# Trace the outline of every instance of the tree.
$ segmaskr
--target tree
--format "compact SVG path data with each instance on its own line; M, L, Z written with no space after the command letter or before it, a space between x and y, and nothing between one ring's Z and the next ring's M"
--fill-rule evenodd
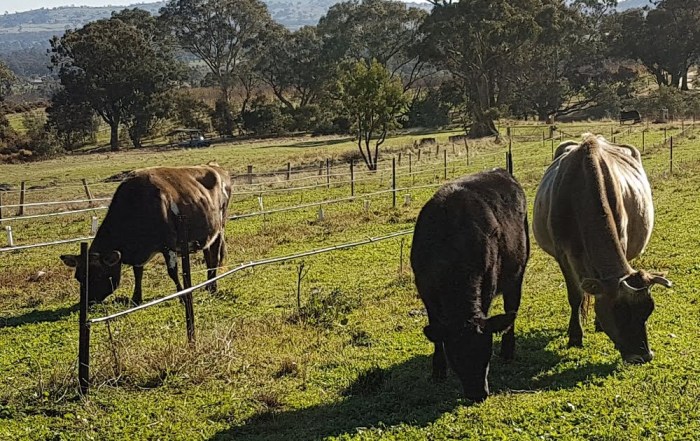
M0 146L10 139L17 135L16 134L10 125L9 121L6 116L6 110L4 101L12 86L16 79L15 75L12 72L4 63L0 62Z
M388 0L351 0L333 5L325 16L320 19L317 32L323 44L323 57L326 65L337 65L344 60L358 61L363 60L368 63L374 59L389 69L390 75L402 78L404 90L408 90L420 79L434 72L420 55L419 47L424 35L421 27L428 14L424 9L409 7L405 3Z
M322 44L315 27L306 26L294 32L288 30L280 25L273 25L268 27L261 45L264 49L257 60L256 69L262 79L271 89L280 102L289 110L295 110L312 104L321 93L325 82L330 78L329 74L332 70L322 63L321 56Z
M154 120L160 116L160 105L167 93L182 76L182 67L175 60L167 42L155 30L154 18L144 12L126 11L110 18L93 22L78 30L67 32L63 37L51 39L53 66L57 69L62 85L71 101L76 104L87 103L110 127L110 146L113 151L119 150L119 127L123 124L127 126L133 144L138 148L142 136L146 133Z
M272 20L265 4L258 0L169 0L165 7L161 9L161 17L171 30L183 48L203 61L217 81L222 93L220 108L228 112L230 108L231 95L237 79L236 74L239 67L255 51L261 40L261 34L267 26L272 26ZM225 114L221 121L227 121L226 133L233 134L235 117Z
M401 82L398 78L391 78L390 72L380 63L376 60L372 60L369 64L364 61L358 61L346 69L338 82L338 97L352 121L357 135L358 148L365 163L370 170L376 170L379 157L379 147L385 140L388 130L397 127L399 117L408 104ZM375 135L374 148L372 153L372 142Z
M94 111L88 102L76 102L64 89L58 91L52 98L50 106L46 109L47 117L47 126L53 133L63 149L68 150L73 150L81 144L94 137L98 128L98 122Z
M498 92L506 89L510 79L502 76L509 70L509 65L526 51L531 50L533 42L542 42L542 35L553 15L553 10L561 3L554 0L527 0L515 2L504 0L485 1L479 0L463 0L457 3L434 7L422 28L425 35L424 56L440 67L450 72L463 88L471 120L469 137L494 136L498 134L493 120L497 115L505 94Z
M650 10L632 9L610 18L607 30L613 54L621 58L629 58L640 61L648 71L654 75L659 86L669 86L688 90L688 69L700 56L700 0L664 0L657 3L657 7Z

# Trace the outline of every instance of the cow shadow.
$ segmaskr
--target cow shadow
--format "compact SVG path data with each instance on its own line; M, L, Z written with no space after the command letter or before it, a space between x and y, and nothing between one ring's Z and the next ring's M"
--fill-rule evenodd
M255 415L241 424L219 432L211 440L226 440L267 441L297 439L319 439L357 432L365 428L391 426L403 423L416 427L425 427L459 406L469 406L474 404L461 397L461 388L455 376L451 373L444 382L436 383L430 379L431 356L424 355L414 357L402 363L386 368L375 368L361 373L353 383L342 392L344 399L331 403L318 405L302 409L285 411L269 411ZM557 352L547 349L548 344L561 332L536 332L518 336L518 353L528 354L511 362L504 362L495 354L489 379L492 394L531 392L542 390L572 388L593 378L609 376L616 369L617 363L565 363L565 367L559 365L562 358ZM229 421L229 415L211 415L210 420Z
M10 317L0 317L0 329L7 328L18 327L27 324L46 322L54 322L59 321L79 310L79 304L75 304L73 305L50 310L33 310L27 313L18 316Z

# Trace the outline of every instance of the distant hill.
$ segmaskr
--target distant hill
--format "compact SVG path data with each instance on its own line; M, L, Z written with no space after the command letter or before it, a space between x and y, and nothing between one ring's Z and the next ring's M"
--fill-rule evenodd
M165 5L165 0L160 2L131 4L126 6L88 7L60 7L49 9L45 8L24 12L0 15L0 54L36 47L47 48L49 39L55 35L61 35L68 29L81 27L89 22L110 16L112 12L124 9L137 7L155 14ZM296 29L306 25L316 25L321 16L325 15L329 8L341 0L264 0L274 20L291 29ZM409 5L428 9L432 6L427 3L417 3Z
M165 5L165 1L131 4L127 6L89 7L84 6L78 7L71 6L52 8L45 8L24 12L0 15L0 59L4 60L16 72L22 75L45 73L45 66L49 64L45 52L49 46L48 41L55 35L61 35L67 30L81 27L89 22L108 17L115 11L137 7L155 14ZM306 25L315 25L330 7L342 0L263 0L267 5L273 19L290 29L296 29ZM621 0L617 9L622 10L649 5L648 0ZM409 3L409 5L429 10L432 6L425 2L420 3Z

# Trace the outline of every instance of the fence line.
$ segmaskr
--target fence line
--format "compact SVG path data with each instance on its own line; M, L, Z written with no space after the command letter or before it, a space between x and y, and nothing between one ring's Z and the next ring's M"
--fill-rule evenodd
M92 239L95 237L93 236L88 236L84 237L59 240L57 241L34 244L23 245L0 248L0 253L23 250L28 249L56 245L71 243Z
M285 256L264 259L242 264L215 277L206 281L180 291L126 310L107 316L97 318L89 319L88 323L93 324L110 321L173 299L180 297L207 286L212 283L227 277L237 272L253 267L275 263L279 263L319 254L340 250L352 248L359 246L386 240L413 233L413 229L396 232L382 236L368 238L363 240L311 250Z

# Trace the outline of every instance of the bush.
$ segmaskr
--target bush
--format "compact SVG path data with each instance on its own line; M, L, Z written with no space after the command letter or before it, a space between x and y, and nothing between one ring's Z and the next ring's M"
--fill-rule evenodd
M270 104L261 102L261 100L256 99L250 110L246 110L242 115L243 126L244 130L258 136L281 134L288 132L292 125L293 119L288 113L284 112L280 106L276 104Z
M357 299L349 297L339 289L335 288L329 293L324 295L320 289L312 289L310 298L307 303L291 317L291 321L296 322L303 321L312 325L328 329L332 328L336 322L343 324L347 321L346 316L348 314L357 307L359 303Z
M688 113L689 108L686 99L686 95L691 96L687 93L673 87L662 86L647 96L637 98L635 105L645 119L658 120L663 119L662 109L668 109L668 117L671 119L684 118Z
M426 94L416 99L411 105L408 112L407 119L404 123L404 127L418 127L435 128L445 126L450 123L449 113L451 108L451 103L444 100L442 90L431 90Z

